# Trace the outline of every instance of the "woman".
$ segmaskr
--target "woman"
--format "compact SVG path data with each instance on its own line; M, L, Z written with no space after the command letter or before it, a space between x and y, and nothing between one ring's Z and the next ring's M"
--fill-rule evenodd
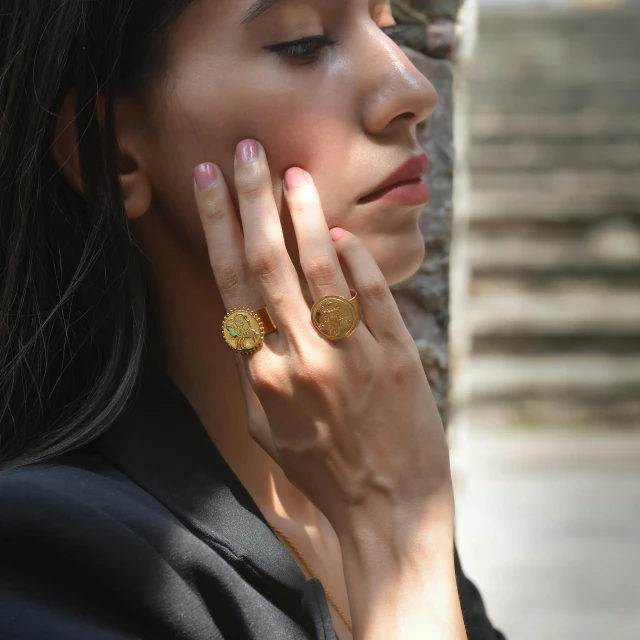
M203 638L496 638L476 590L462 575L453 548L453 499L445 435L415 348L387 286L412 276L424 257L417 219L426 201L425 159L416 143L415 128L437 104L434 91L387 35L393 24L388 0L234 0L110 0L4 0L0 17L2 76L0 85L2 169L0 359L2 409L0 499L0 637L46 639Z

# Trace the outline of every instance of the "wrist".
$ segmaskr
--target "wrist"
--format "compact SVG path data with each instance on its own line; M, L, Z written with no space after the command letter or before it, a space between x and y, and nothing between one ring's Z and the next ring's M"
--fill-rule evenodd
M465 638L455 573L453 521L452 510L448 505L438 509L430 504L428 515L411 521L389 526L388 522L361 518L349 533L340 537L344 572L354 627L357 637L374 640L390 637L411 639L425 637L425 633L436 640Z
M379 573L387 576L391 573L402 574L418 573L443 561L447 563L454 555L454 510L453 497L446 492L443 496L433 498L418 511L408 509L406 504L402 510L376 509L371 508L352 512L346 530L337 533L341 546L345 571L351 570L374 580Z

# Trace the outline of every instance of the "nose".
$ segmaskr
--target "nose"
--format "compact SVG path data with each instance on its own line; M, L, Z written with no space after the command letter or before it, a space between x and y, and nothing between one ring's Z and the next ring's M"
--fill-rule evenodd
M432 114L438 102L438 96L434 87L424 74L420 72L398 45L376 26L367 26L365 40L360 51L363 57L363 90L367 93L361 104L365 105L362 117L365 129L372 134L379 136L396 134L425 120Z

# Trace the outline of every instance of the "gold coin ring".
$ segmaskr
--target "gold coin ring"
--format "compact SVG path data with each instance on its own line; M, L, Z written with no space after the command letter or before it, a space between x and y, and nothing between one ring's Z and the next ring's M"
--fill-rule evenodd
M225 316L222 323L222 335L227 345L234 351L243 355L249 355L261 349L264 343L264 337L277 329L266 307L254 311L244 307L237 307L228 312Z
M352 296L351 300L335 295L328 295L316 301L311 310L311 317L312 323L317 332L324 338L333 341L341 340L352 335L361 319L357 298L357 291L350 289Z

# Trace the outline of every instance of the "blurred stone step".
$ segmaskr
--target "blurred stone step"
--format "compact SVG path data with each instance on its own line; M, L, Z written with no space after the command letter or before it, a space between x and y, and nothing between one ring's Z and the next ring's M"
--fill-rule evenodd
M640 394L629 392L608 396L600 394L589 397L569 395L563 391L558 394L519 395L518 397L496 398L480 398L470 399L456 410L453 423L467 422L474 429L489 428L493 430L508 429L529 429L542 428L554 431L568 427L609 428L619 426L626 429L640 428Z
M556 272L563 270L573 274L582 270L591 272L595 270L636 273L640 273L640 232L630 232L625 234L625 225L620 227L604 228L587 238L534 238L524 239L519 237L509 238L493 238L478 234L471 234L467 245L468 259L472 272L508 272L512 270L526 270L542 272L549 270Z
M640 211L640 181L636 174L622 175L609 172L593 172L559 171L543 174L533 174L529 172L481 174L477 169L472 176L473 189L469 213L470 220L534 220L555 222L579 219L592 220L613 215L636 216Z
M494 109L503 113L540 112L544 114L556 113L567 114L581 111L586 108L609 110L613 113L632 113L640 107L640 87L637 83L612 87L607 91L602 91L597 84L570 88L565 91L553 91L553 86L546 90L544 86L535 84L518 86L514 86L509 83L497 83L492 86L481 83L476 84L472 82L471 90L475 100L482 101L484 111Z
M459 368L455 389L455 398L471 401L481 398L511 398L515 399L570 395L588 397L625 395L636 398L640 397L640 355L616 356L596 353L586 354L551 354L524 356L519 354L514 356L506 354L476 355Z
M561 37L577 39L601 35L619 40L625 35L634 38L640 25L640 8L632 3L604 6L582 6L578 11L574 3L558 4L547 3L543 6L519 4L515 6L501 4L493 6L485 4L482 8L479 24L480 34L498 40L515 39L514 27L520 31L524 29L537 33L541 37Z
M634 269L629 278L621 278L618 271L611 279L604 271L600 278L569 274L565 276L555 274L550 278L522 278L518 275L513 275L509 273L495 274L482 274L474 277L469 293L472 299L480 301L497 296L523 295L528 296L562 296L568 292L572 292L576 295L590 295L594 292L610 292L616 295L630 295L635 298L640 296L640 269Z
M532 472L544 474L545 472L580 471L588 472L596 469L605 473L629 473L640 478L640 431L632 429L622 431L594 430L587 432L578 432L573 429L546 429L534 433L518 430L507 433L501 428L472 427L471 430L452 435L457 444L464 449L465 456L478 472L491 474L498 470L504 473ZM635 493L639 493L640 483L635 486Z
M511 130L517 137L522 133L526 136L539 135L543 139L547 137L574 136L581 134L591 136L607 135L607 131L613 131L617 139L626 133L632 138L637 138L640 115L635 109L612 108L608 109L587 104L568 112L559 110L542 112L525 106L516 111L503 108L502 104L492 101L477 100L470 116L471 131L479 123L479 136L483 133L480 127L489 123L494 133L504 139Z
M640 54L640 46L636 39L618 42L612 45L608 36L604 39L594 38L576 39L572 40L565 35L554 37L537 37L528 29L523 29L521 25L513 25L514 38L493 38L480 36L476 57L472 69L478 68L479 75L495 80L501 76L490 76L491 65L495 66L496 71L510 73L509 69L520 67L525 75L529 72L535 73L548 68L552 77L559 73L565 73L568 68L572 67L576 68L576 78L588 77L588 66L592 64L595 70L610 71L617 65L622 73L632 69L631 64Z
M614 290L606 288L570 287L565 288L557 287L552 291L532 293L514 287L474 296L468 301L466 322L474 336L503 336L520 337L525 341L527 336L542 336L550 334L556 337L564 335L571 338L581 335L588 336L594 334L616 336L620 335L640 337L640 289Z
M640 137L636 140L626 140L613 143L579 141L571 142L563 141L559 142L525 141L500 142L496 143L475 141L470 150L469 160L472 171L478 169L484 172L491 171L540 170L552 172L556 168L566 168L580 170L595 170L605 168L612 171L621 170L630 170L636 172L640 166Z
M472 281L469 286L469 295L480 297L515 289L532 295L543 294L572 289L578 291L606 289L612 291L637 291L640 296L640 269L636 268L638 264L631 264L629 269L625 271L621 268L601 267L597 264L591 267L569 268L564 264L558 263L554 265L547 265L542 269L528 269L512 267L508 269L484 269L474 268Z
M514 21L540 33L555 32L569 34L573 37L578 37L582 34L623 32L627 30L633 35L634 21L640 21L640 9L632 2L611 2L591 7L585 2L578 7L576 3L566 3L516 4L510 5L505 3L492 5L488 3L483 4L480 23L480 27L484 35L505 36L510 34L509 27L513 27Z
M614 142L634 140L640 141L640 114L636 113L612 117L604 111L588 108L579 113L571 114L512 114L504 116L494 112L473 111L470 118L472 139L474 145L486 142L496 143L509 143L526 140L542 143L552 142L593 143L597 141Z
M574 86L582 87L595 85L605 88L614 88L621 84L636 83L638 78L637 56L627 58L608 60L589 49L579 52L572 51L559 53L545 43L538 50L526 49L512 49L507 56L504 51L495 48L486 51L472 63L472 86L490 88L494 86L549 85L560 91L570 91ZM569 41L563 41L563 47L568 49L573 46Z
M505 197L514 192L533 195L542 194L549 198L558 198L570 206L565 213L572 218L587 199L591 201L587 206L586 211L591 212L594 207L606 206L611 207L606 213L612 213L621 207L628 215L634 215L640 208L640 184L637 179L637 170L631 168L612 171L607 168L582 169L555 167L540 167L535 170L516 167L499 171L492 169L484 170L482 166L476 166L472 174L473 195L484 200L486 194L504 194ZM573 199L574 205L565 202L565 198ZM536 198L536 202L543 202Z
M477 333L470 337L468 342L474 355L508 354L513 357L546 354L563 355L580 354L596 352L611 355L628 355L632 353L640 353L640 334L632 332L628 333L611 333L610 329L606 327L596 328L591 331L587 331L571 333L564 331L552 333L547 326L544 333Z
M597 32L586 29L581 33L574 33L560 20L556 26L550 21L540 26L525 23L524 20L515 20L498 34L487 28L486 16L481 15L479 23L479 43L478 50L481 55L491 52L499 51L507 53L516 48L522 51L542 52L549 49L553 52L570 56L592 49L607 58L624 58L638 52L638 44L635 36L640 26L636 20L625 28L617 28L619 33L614 30ZM548 27L555 26L559 28L556 32ZM524 38L528 47L522 47Z

